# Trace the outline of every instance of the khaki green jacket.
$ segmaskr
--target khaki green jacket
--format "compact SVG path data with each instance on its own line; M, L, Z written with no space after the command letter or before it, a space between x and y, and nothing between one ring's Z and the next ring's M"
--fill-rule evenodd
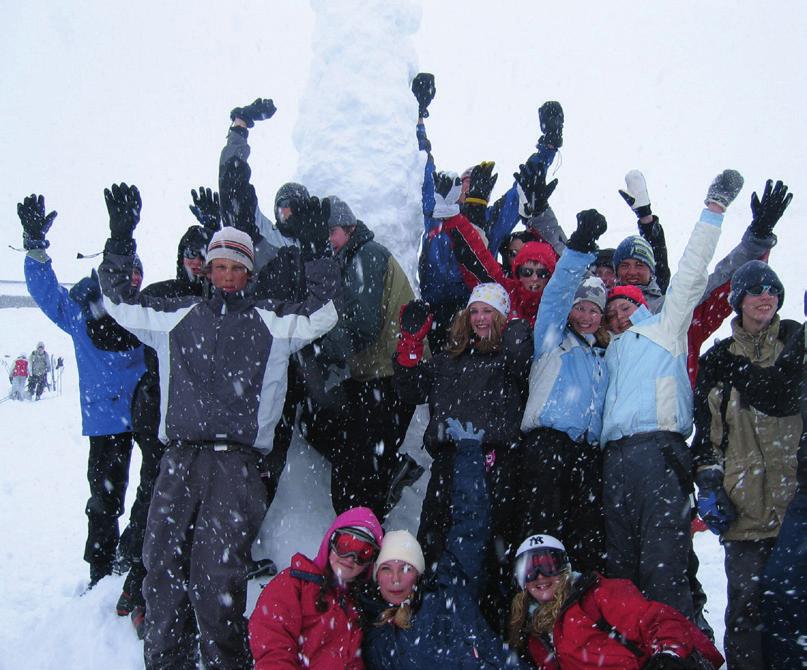
M720 411L724 390L722 383L709 390L708 401L711 417L710 438L718 463L722 461L724 469L724 487L737 510L738 518L722 536L722 540L758 540L777 536L787 507L794 494L796 485L796 454L802 429L801 415L779 418L766 415L750 406L743 406L737 390L732 388L725 415L728 428L728 444L724 456L719 450L723 437L724 426ZM769 327L757 336L753 336L742 328L737 317L732 321L733 341L729 348L732 353L748 357L754 363L764 367L772 366L783 350L784 344L778 337L780 321L777 315Z

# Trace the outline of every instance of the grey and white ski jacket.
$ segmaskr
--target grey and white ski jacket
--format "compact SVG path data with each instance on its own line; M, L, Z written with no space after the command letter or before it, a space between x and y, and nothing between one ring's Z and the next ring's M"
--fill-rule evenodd
M333 301L340 289L340 275L336 262L330 259L311 261L305 265L308 295L302 303L278 303L270 299L258 299L247 292L227 293L216 291L207 299L196 296L161 298L142 296L129 282L132 258L106 253L99 274L106 310L117 322L157 352L160 372L161 416L159 435L162 440L197 442L226 442L252 446L263 453L271 452L275 426L281 414L286 392L288 359L290 355L327 332L337 323L337 313Z

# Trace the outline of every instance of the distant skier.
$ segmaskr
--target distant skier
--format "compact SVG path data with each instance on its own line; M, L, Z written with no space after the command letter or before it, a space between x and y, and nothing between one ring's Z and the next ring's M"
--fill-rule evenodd
M27 356L23 353L16 358L9 380L11 385L10 399L23 400L27 399L26 390L26 384L29 374L29 368Z
M47 379L48 375L51 371L50 357L45 348L44 343L40 341L35 350L29 355L30 373L28 380L28 392L30 397L39 401L45 388L48 384Z

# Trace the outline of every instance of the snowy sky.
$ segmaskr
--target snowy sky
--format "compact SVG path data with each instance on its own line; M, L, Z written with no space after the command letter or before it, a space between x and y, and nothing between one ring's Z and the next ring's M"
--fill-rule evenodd
M674 266L710 179L724 167L736 167L746 176L746 186L728 217L718 254L731 248L749 220L749 197L769 176L783 178L797 194L779 230L782 243L771 258L789 290L784 313L799 317L804 283L799 274L807 196L804 162L807 149L801 114L807 105L806 49L803 38L807 7L801 2L565 2L561 3L452 1L423 3L338 0L323 4L345 17L335 29L346 44L361 43L363 29L378 24L380 14L400 12L419 20L410 68L435 72L438 90L427 125L439 166L460 170L482 159L496 159L500 178L496 194L511 184L510 174L529 154L538 136L536 109L544 99L560 99L566 111L566 131L553 206L567 229L580 209L596 207L608 216L612 243L633 230L633 219L616 192L629 168L644 170L653 204L666 228ZM69 282L87 273L90 262L75 260L75 253L100 250L107 233L102 189L116 180L138 183L144 202L140 249L149 282L172 274L177 237L193 222L187 208L191 187L215 183L218 155L225 136L230 108L260 96L273 97L280 111L251 137L256 188L265 203L283 181L303 173L293 138L312 60L326 74L340 55L313 47L314 9L305 2L247 0L236 5L210 2L86 2L2 4L0 129L0 201L3 241L18 246L20 229L14 206L28 192L41 192L59 215L50 236L58 274ZM317 110L338 132L359 117L334 108L324 95ZM2 245L3 279L21 279L21 256ZM416 148L413 131L404 141L405 160L415 160ZM386 174L368 164L363 182L383 181ZM391 96L391 116L401 115L400 97ZM359 212L372 228L373 210ZM416 110L413 98L410 123L414 126Z

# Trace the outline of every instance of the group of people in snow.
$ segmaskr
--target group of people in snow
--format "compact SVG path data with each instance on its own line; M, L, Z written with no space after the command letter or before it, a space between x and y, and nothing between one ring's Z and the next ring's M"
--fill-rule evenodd
M418 296L394 256L339 196L312 196L302 184L286 183L277 191L271 218L262 213L251 180L249 130L276 112L267 98L235 109L220 161L218 190L192 190L194 225L179 239L176 278L145 286L134 237L142 206L138 188L121 182L105 190L110 232L100 267L67 291L58 284L48 253L47 233L56 216L35 193L20 202L27 288L45 314L73 338L79 374L84 433L90 437L87 560L91 587L118 568L128 570L117 609L133 617L149 668L239 668L504 668L719 668L723 662L705 618L691 531L696 511L724 545L728 586L725 649L729 668L787 667L807 654L794 631L804 633L806 553L798 537L805 525L804 326L778 317L785 288L767 261L777 224L793 198L785 184L770 181L751 200L752 221L736 247L708 273L725 214L744 184L737 170L724 170L713 179L675 275L671 277L664 234L641 171L631 170L620 194L637 218L638 232L609 250L598 247L608 222L596 209L581 210L567 235L548 203L557 183L546 176L563 141L563 110L557 101L541 105L538 149L519 167L510 190L490 205L497 176L487 160L459 174L437 170L424 122L435 91L433 76L421 72L411 85L420 109L416 136L425 161ZM278 487L294 429L332 464L331 498L336 516L313 559L300 554L264 588L246 624L247 578L257 570L249 551ZM384 530L382 523L406 487L425 472L411 456L398 453L417 404L430 410L422 445L433 461L416 538L406 530ZM123 534L119 529L133 443L143 455L136 501ZM700 357L701 346L733 312L732 335Z
M45 389L51 389L51 383L48 379L48 375L54 373L50 355L45 349L45 343L40 341L30 355L21 354L13 361L13 366L9 372L9 380L11 388L8 398L22 401L29 399L40 400Z

